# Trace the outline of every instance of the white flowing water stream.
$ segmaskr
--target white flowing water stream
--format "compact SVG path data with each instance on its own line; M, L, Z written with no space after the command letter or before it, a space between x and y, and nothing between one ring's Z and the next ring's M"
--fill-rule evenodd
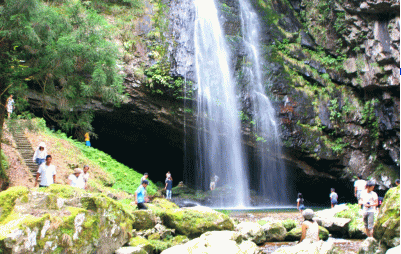
M247 171L244 161L244 155L242 150L238 101L236 94L232 71L229 66L229 55L224 35L218 17L218 12L214 0L194 0L195 10L195 63L197 78L197 130L196 166L197 180L205 190L216 173L219 178L218 185L227 185L235 191L236 195L225 198L215 205L238 207L249 205L249 191Z
M255 129L257 144L257 152L254 156L255 158L259 181L258 192L268 199L268 205L279 205L288 204L287 186L286 177L286 169L283 161L279 133L279 125L276 118L276 114L271 102L266 93L266 86L268 86L269 79L263 76L262 67L264 62L260 52L261 50L260 41L262 37L260 33L261 29L259 19L256 12L252 7L249 0L239 0L240 4L241 20L243 39L247 55L247 62L252 63L244 66L244 72L248 75L249 83L247 87L250 101L253 121L255 122Z

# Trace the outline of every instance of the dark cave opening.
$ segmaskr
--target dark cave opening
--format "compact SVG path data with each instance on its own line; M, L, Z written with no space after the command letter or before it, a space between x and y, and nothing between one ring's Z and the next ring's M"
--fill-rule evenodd
M115 159L141 173L149 172L149 178L154 182L164 182L166 172L171 171L176 186L181 180L190 187L194 187L196 179L194 157L196 149L194 139L195 133L189 130L185 136L184 131L154 120L152 116L143 114L134 114L129 107L122 107L110 112L96 112L93 124L97 138L91 138L92 146L107 153ZM289 205L296 205L297 192L303 193L306 206L323 206L328 207L330 203L329 198L330 188L335 188L339 196L339 203L355 203L356 200L353 195L353 182L346 179L333 179L308 175L294 164L287 163L288 179L288 197L291 203ZM245 150L248 155L249 171L248 177L252 188L252 182L258 180L255 172L250 154L253 150L249 147ZM383 196L385 192L379 191L379 196ZM326 165L318 165L322 168Z

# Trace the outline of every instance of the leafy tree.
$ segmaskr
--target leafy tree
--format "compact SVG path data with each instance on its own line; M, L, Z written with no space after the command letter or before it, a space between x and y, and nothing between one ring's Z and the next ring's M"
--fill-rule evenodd
M117 46L113 42L113 29L103 17L97 14L94 10L78 1L69 0L55 1L46 4L39 0L5 0L0 8L0 126L2 126L6 115L6 100L11 93L20 100L25 99L28 92L39 97L45 115L57 122L66 130L92 131L93 112L88 106L92 99L98 100L116 105L123 99L123 81L118 64L119 54Z

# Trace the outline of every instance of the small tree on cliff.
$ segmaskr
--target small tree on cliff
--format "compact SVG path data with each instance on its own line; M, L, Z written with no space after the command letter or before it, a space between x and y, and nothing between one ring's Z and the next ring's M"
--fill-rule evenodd
M122 76L118 74L118 49L112 42L112 29L105 19L99 15L93 10L82 5L80 1L67 1L63 4L51 6L49 1L46 5L39 0L5 0L3 6L0 17L0 125L2 127L6 114L6 100L11 93L20 99L25 97L28 91L40 97L40 102L45 115L56 121L66 130L76 129L91 130L92 112L86 106L91 99L97 99L108 103L117 104L123 99L123 81Z

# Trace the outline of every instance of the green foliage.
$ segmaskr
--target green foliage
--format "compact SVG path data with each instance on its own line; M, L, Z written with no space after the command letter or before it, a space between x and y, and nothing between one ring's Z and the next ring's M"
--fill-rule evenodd
M6 169L7 171L9 167L9 164L6 156L3 151L2 149L1 151L1 158L0 179L7 182L8 181L8 177L6 173Z
M338 153L342 153L343 149L349 145L349 143L344 143L343 139L341 138L337 138L332 145L331 148L334 152Z
M83 156L90 160L91 164L97 165L101 168L106 172L112 175L115 180L112 186L113 189L120 190L133 194L135 193L136 189L140 186L141 180L140 180L143 175L124 165L118 162L109 155L95 148L89 147L82 142L73 139L60 131L53 132L46 128L46 135L51 135L57 138L62 139L68 141L72 145L78 148L82 155ZM156 193L157 189L156 185L149 179L149 184L147 188L147 192L149 195L153 195ZM40 123L41 121L37 121Z
M92 98L115 104L118 104L122 100L123 80L119 73L118 62L119 52L111 37L113 29L102 16L98 15L96 11L78 1L66 1L60 5L48 5L36 0L23 0L19 1L5 0L3 14L0 18L0 24L1 28L0 37L15 49L8 54L8 63L14 66L17 59L20 63L13 73L13 78L8 80L7 85L11 85L9 93L18 93L22 95L28 86L48 97L44 109L54 106L59 110L60 114L52 113L51 118L55 120L66 130L76 128L84 130L91 130L92 113L88 111L81 113L81 108Z
M193 92L191 88L192 83L190 82L185 83L185 81L180 77L174 77L170 76L169 72L170 68L169 64L160 62L148 68L144 73L148 78L147 85L151 90L154 94L167 95L177 99L184 99L188 97L191 97ZM184 87L186 85L187 89Z
M372 139L373 142L378 139L380 134L379 129L379 125L378 120L375 113L375 104L379 103L379 99L375 99L373 100L367 101L364 106L362 113L362 123L366 124L369 128L370 133L373 140Z
M335 99L330 100L330 106L329 104L328 108L330 112L330 120L333 121L340 121L342 120L341 115L342 117L340 110L339 112L339 108L338 99L337 98L333 98Z

